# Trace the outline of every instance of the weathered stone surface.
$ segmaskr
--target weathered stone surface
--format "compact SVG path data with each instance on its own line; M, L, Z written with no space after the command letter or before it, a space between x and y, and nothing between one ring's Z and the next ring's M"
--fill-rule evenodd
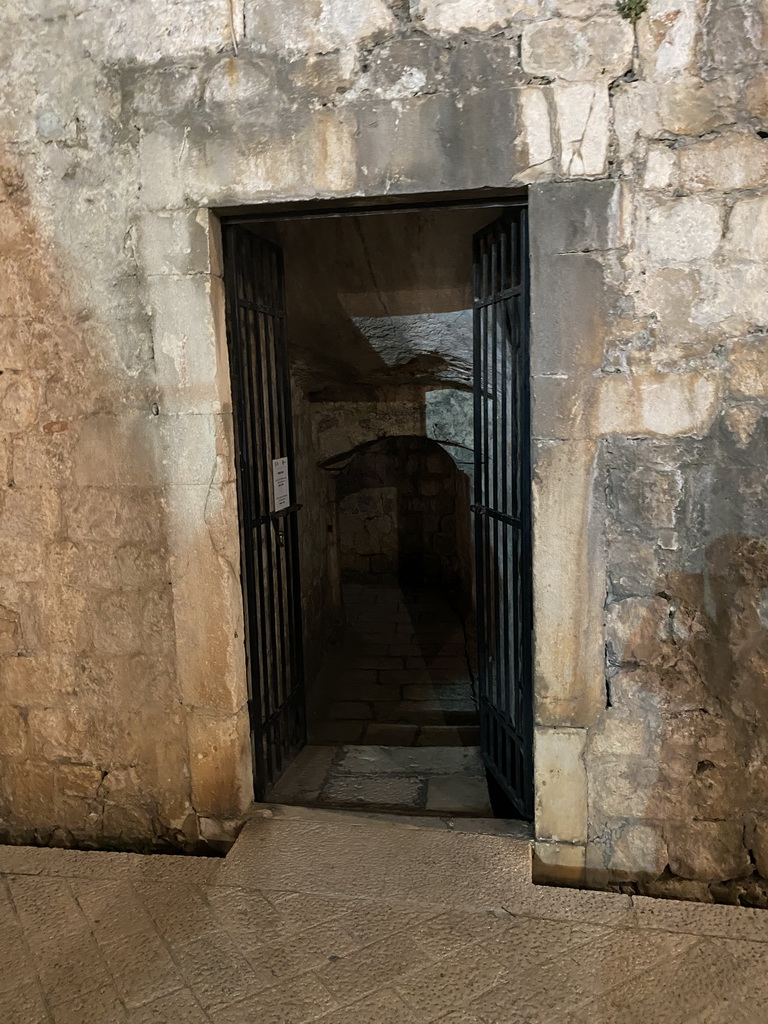
M583 83L555 86L554 94L560 143L560 172L567 177L598 176L604 174L608 148L609 106L607 88L601 84Z
M605 74L611 80L626 71L631 63L633 40L633 33L628 23L618 18L607 19L592 18L586 23L564 19L553 19L527 25L522 34L522 67L530 75L553 77L566 81L591 80Z
M768 141L750 133L729 132L708 140L697 141L677 151L679 169L677 179L680 187L693 192L714 190L721 192L762 187L768 176Z
M427 30L446 34L459 32L466 29L484 31L519 21L522 17L536 15L536 6L529 0L490 0L486 3L478 4L476 0L414 0L411 9L412 15L423 23Z
M559 729L537 728L535 734L536 805L537 835L543 839L571 843L582 843L586 841L586 824L587 784L584 760L585 731L580 729Z
M734 204L729 218L725 244L726 251L729 256L747 260L752 259L768 262L768 199L764 196L748 196L738 199Z
M584 760L591 806L579 802L580 840L546 852L552 865L591 866L632 876L632 859L657 869L667 825L722 819L748 842L753 821L765 821L765 521L766 390L763 330L768 321L764 198L765 164L765 13L758 0L654 0L637 25L639 55L632 69L632 31L611 3L450 0L275 3L173 0L95 6L82 0L15 0L0 12L0 243L1 619L0 705L9 752L0 751L3 798L18 795L2 826L8 836L79 836L187 843L201 831L222 836L249 800L245 677L230 391L216 209L250 204L508 189L531 183L533 409L537 448L535 547L537 716L547 727L587 729ZM410 364L402 330L394 354L357 332L355 353L339 330L323 333L308 290L299 288L303 374L326 392L301 412L306 607L317 649L333 621L336 521L322 461L385 435L429 432L423 389L468 380L467 353L446 369L438 330ZM318 290L344 301L335 325L379 318L412 324L414 287L433 268L438 322L472 304L468 269L472 234L496 213L476 210L427 214L369 256L389 268L372 284L360 235L311 250L296 227L273 223L318 277L341 253L359 276ZM714 863L678 852L688 892L706 893ZM542 819L552 834L576 835L571 807L555 802ZM40 722L36 737L14 731L19 708ZM92 788L100 771L108 778L105 801ZM432 529L449 509L422 510ZM367 218L386 234L394 218ZM739 898L759 900L745 879Z
M683 878L703 878L715 880L726 880L750 873L751 867L748 854L744 846L740 827L734 823L719 821L697 821L686 825L669 825L666 830L669 853L669 864L673 873Z
M721 225L721 209L716 202L696 197L691 197L645 204L645 208L648 256L656 263L662 265L685 263L699 259L708 259L712 257L720 242L722 230Z

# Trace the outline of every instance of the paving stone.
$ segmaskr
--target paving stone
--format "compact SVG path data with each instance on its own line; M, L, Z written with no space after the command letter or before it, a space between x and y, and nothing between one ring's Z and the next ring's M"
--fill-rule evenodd
M227 858L218 862L215 884L191 885L179 857L180 881L120 875L121 855L114 855L118 878L98 877L87 868L71 881L38 873L8 876L10 899L0 887L0 1022L7 1024L215 1024L432 1024L692 1024L760 1024L768 1001L768 929L764 912L531 885L529 839L491 832L449 830L442 821L287 808L249 822ZM397 769L405 769L404 753L387 751ZM485 830L505 825L486 818ZM197 915L206 934L194 931ZM408 755L436 753L413 748ZM47 1003L36 978L46 985ZM99 857L101 873L109 855Z
M336 806L344 805L407 808L417 808L423 805L423 797L424 781L418 778L395 777L360 775L334 775L329 780L322 793L322 802Z
M211 1013L210 1018L213 1024L300 1024L314 1019L339 1005L316 975L308 974L297 978L290 979L279 986L264 991L250 999Z
M490 802L485 778L459 778L452 776L437 776L430 778L428 783L426 807L428 811L435 811L450 814L461 814L480 817L491 814Z
M429 1020L448 1012L468 1002L480 993L510 979L510 972L494 955L481 945L474 945L466 948L412 974L406 979L395 984L396 991L421 1019Z
M0 1008L3 1024L49 1024L51 1019L47 1012L39 986L35 983L27 983L4 990L0 996Z
M352 1002L377 988L385 986L402 974L428 964L426 956L407 935L400 933L365 947L323 968L318 975L334 996L341 1002Z
M128 1012L128 1024L208 1024L209 1019L189 989L181 989L168 996L163 997Z

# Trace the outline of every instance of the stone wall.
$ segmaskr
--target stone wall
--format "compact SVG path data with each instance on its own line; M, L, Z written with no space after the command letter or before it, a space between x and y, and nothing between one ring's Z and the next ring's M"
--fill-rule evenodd
M360 448L336 478L340 543L340 565L343 579L370 582L400 581L405 584L448 587L457 590L466 596L469 582L466 567L471 563L470 554L469 502L465 477L457 469L451 458L435 443L425 438L401 436L383 439Z
M4 837L62 841L193 844L239 818L251 795L228 377L216 221L206 210L264 202L531 186L535 525L537 877L600 885L628 883L708 898L762 899L756 872L765 874L764 733L766 495L764 491L768 232L768 88L766 12L759 0L650 0L635 32L607 0L412 0L411 4L328 0L116 0L11 0L0 10L0 202L3 455L0 812Z

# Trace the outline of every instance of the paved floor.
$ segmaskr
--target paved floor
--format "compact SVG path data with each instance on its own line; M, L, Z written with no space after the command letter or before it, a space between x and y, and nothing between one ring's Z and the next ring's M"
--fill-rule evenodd
M421 823L276 809L263 811L248 824L225 861L0 847L0 1020L5 1024L325 1024L761 1024L768 1019L768 915L763 911L674 903L627 896L539 888L528 883L528 844L502 833L499 823L455 825L435 820Z
M312 745L365 744L406 746L417 745L476 745L478 741L477 709L470 666L471 655L462 621L444 593L433 590L402 588L396 585L372 584L346 585L343 591L347 625L339 639L328 651L317 685L309 691L309 738Z
M477 747L407 747L364 745L306 746L294 760L269 794L270 800L280 804L392 811L410 813L482 817L492 815L484 767Z

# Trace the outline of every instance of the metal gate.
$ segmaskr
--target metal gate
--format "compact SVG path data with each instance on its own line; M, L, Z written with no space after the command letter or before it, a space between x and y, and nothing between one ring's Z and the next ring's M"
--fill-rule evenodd
M530 491L529 290L527 209L522 205L507 210L500 218L474 236L474 319L475 535L481 752L490 774L521 817L532 818L532 685L531 674L532 626L530 523Z
M281 250L243 227L225 226L224 235L228 343L233 402L241 544L241 564L245 619L245 642L249 688L249 703L257 801L262 799L306 739L297 514L300 507L296 502L288 356L286 342L283 262Z

